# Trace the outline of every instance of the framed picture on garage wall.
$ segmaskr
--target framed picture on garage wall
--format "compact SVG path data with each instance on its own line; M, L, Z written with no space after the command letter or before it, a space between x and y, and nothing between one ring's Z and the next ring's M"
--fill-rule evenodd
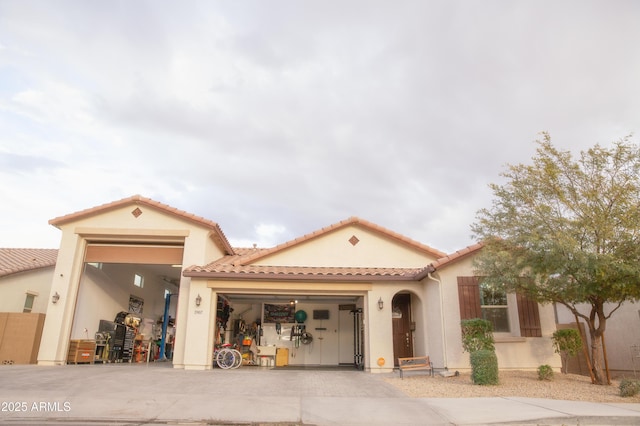
M143 309L144 301L142 298L132 295L130 295L129 302L129 307L128 311L131 313L141 314L143 313Z
M263 306L263 323L295 323L295 305L287 304L269 304L265 303Z

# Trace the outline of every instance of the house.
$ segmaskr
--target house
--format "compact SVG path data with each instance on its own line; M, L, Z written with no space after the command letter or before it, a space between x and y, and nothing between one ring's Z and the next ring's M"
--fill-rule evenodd
M49 295L53 273L58 251L57 249L0 248L0 283L2 294L0 301L0 312L8 312L45 313L47 308L47 302Z
M57 253L56 249L31 249L15 248L11 249L1 248L0 254L0 364L27 364L36 362L45 316Z
M323 366L352 365L370 372L391 372L399 357L429 355L437 369L468 369L470 357L462 351L460 320L485 314L494 321L497 354L501 368L536 368L543 363L559 368L560 358L553 352L550 337L555 330L554 307L538 305L517 295L488 293L473 275L473 258L483 246L478 244L449 255L356 216L269 249L232 247L217 223L138 195L53 219L49 223L63 231L50 291L59 297L47 301L47 312L38 359L39 365L64 365L72 340L92 339L103 321L111 321L122 312L140 317L137 341L157 340L158 325L168 329L170 349L160 356L171 356L174 368L210 370L216 343L236 341L250 357L256 357L255 345L271 355L269 348L282 352L286 364Z

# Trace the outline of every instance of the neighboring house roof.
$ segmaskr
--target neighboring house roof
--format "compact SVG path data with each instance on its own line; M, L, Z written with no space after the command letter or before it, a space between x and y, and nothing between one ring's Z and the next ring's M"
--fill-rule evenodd
M213 231L211 235L213 240L228 254L233 254L234 251L219 225L215 222L170 206L139 195L135 195L130 197L73 213L49 220L49 224L60 228L61 225L91 216L104 213L130 204L155 208L171 215L211 229Z
M401 242L427 254L436 258L446 256L446 253L440 251L411 239L400 234L373 223L354 216L316 231L266 250L260 250L250 256L242 257L242 264L248 264L265 257L322 236L338 229L353 225L362 227L391 239Z
M55 266L57 258L58 249L36 249L14 248L0 248L0 277L27 271Z

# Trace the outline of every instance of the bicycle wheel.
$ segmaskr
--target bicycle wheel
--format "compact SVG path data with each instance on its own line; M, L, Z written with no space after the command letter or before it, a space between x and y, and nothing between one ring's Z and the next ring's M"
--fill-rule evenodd
M234 363L232 367L231 368L235 369L241 366L242 364L242 355L239 351L235 349L231 349L232 353L233 351L234 359Z
M233 367L235 363L235 356L232 351L233 350L227 349L223 349L218 352L218 354L216 358L216 362L220 368L225 369L229 369Z

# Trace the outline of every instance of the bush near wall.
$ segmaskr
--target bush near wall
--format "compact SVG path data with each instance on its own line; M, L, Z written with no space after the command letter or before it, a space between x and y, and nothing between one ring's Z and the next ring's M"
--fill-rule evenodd
M575 329L560 329L553 333L552 339L555 352L561 355L561 360L562 364L561 371L563 374L567 374L567 366L569 357L577 355L582 347L582 340L579 332Z
M490 321L478 318L461 320L462 339L463 351L470 353L480 350L494 350L493 327Z
M494 351L485 349L471 352L470 357L472 372L471 377L474 384L483 385L497 385L499 381L498 376L498 364L497 357Z
M620 383L619 387L620 391L620 396L625 397L629 397L637 395L640 391L640 380L624 379Z
M553 378L553 374L554 374L553 370L551 366L544 364L546 365L540 365L538 368L538 379L541 380L551 381Z

